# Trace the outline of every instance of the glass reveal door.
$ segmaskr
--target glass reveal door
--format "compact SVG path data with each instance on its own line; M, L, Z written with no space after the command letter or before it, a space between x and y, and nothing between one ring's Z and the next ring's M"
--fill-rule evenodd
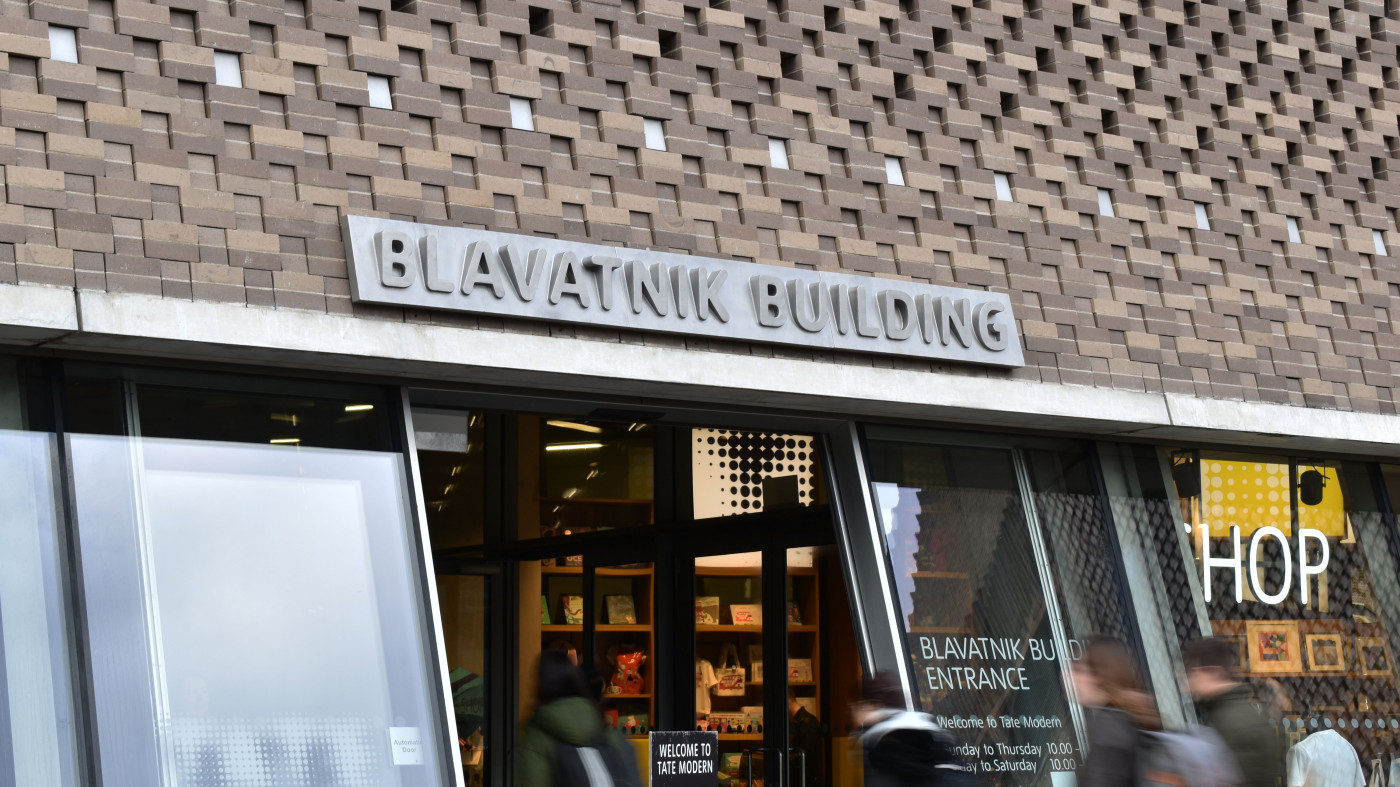
M720 531L705 541L750 548L741 551L693 556L695 685L694 690L694 728L718 732L721 779L780 787L854 786L861 784L860 764L853 756L851 705L858 698L862 671L837 549L830 544L831 526L824 518L809 517L789 526L771 525L757 536Z

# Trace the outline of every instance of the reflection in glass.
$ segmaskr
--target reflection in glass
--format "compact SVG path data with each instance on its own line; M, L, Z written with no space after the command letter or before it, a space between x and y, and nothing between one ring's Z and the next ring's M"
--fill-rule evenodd
M1151 593L1162 598L1173 619L1160 622L1173 647L1201 636L1226 637L1236 648L1235 678L1245 684L1274 719L1288 746L1295 746L1316 731L1335 729L1365 763L1400 757L1393 721L1400 720L1400 690L1392 658L1400 629L1400 594L1392 528L1382 515L1370 467L1354 463L1185 449L1120 453L1105 465L1109 478L1122 477L1142 488L1123 492L1141 499L1129 538L1149 550L1144 565L1153 568ZM1148 515L1161 497L1169 503L1167 519Z
M653 521L655 446L655 431L650 425L587 421L578 419L521 417L518 424L522 440L522 463L538 460L539 515L537 532L530 532L532 523L522 516L520 537L525 538L573 535L607 529L650 525ZM532 468L521 468L522 489Z
M430 690L400 459L394 454L187 441L73 436L70 443L93 661L93 678L103 783L202 786L254 783L423 787L443 784L441 734Z
M1045 600L1048 565L1038 565L1038 546L1027 516L1010 450L944 446L871 438L870 447L871 479L889 553L920 705L968 743L978 745L977 767L997 784L1049 785L1060 780L1052 774L1074 770L1078 758L1072 707L1063 682L1062 661L1071 644L1060 640ZM1016 724L987 725L987 717L1016 719ZM1028 744L1041 754L1025 755Z
M421 487L424 497L432 549L436 552L457 547L478 546L484 542L485 516L485 428L483 414L461 410L414 408L412 413Z
M446 653L464 782L469 787L488 783L487 750L489 744L488 705L488 618L489 606L487 578L482 576L437 575L437 584Z
M70 681L54 479L53 436L39 433L0 431L0 543L0 784L27 785L73 785L77 784L73 699Z

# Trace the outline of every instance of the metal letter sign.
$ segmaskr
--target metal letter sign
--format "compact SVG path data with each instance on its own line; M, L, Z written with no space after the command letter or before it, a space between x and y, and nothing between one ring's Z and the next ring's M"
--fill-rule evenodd
M719 758L717 733L712 731L686 731L654 732L649 733L649 764L648 787L716 787L719 782L718 766Z
M911 282L615 247L348 215L343 228L353 300L360 302L559 321L627 329L1013 367L1025 364L1009 298L1004 294Z

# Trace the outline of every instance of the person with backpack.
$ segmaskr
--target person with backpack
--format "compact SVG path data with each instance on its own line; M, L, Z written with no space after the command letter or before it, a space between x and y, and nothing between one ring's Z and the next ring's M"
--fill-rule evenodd
M862 700L853 707L854 720L863 728L859 738L863 755L865 787L957 787L981 783L967 771L955 751L958 742L950 733L938 726L929 714L908 710L900 683L892 675L882 674L866 679L862 689Z
M533 787L640 787L641 783L633 752L617 731L607 726L596 700L590 692L584 674L562 650L546 650L540 654L535 709L524 731L519 760L519 783Z
M1138 671L1127 649L1115 639L1100 636L1092 638L1087 645L1083 657L1073 663L1073 679L1079 703L1085 710L1088 751L1076 776L1077 787L1131 787L1137 784L1140 771L1138 756L1141 745L1140 732L1161 730L1160 719L1150 698L1138 677Z
M1248 685L1234 679L1232 672L1238 647L1231 641L1215 637L1209 637L1189 642L1183 649L1188 687L1195 700L1200 721L1216 731L1233 754L1243 775L1243 787L1280 787L1284 774L1284 741L1278 730L1255 700L1254 693Z

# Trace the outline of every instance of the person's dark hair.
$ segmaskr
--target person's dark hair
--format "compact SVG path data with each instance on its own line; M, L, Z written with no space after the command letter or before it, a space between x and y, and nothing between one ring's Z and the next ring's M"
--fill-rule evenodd
M1107 706L1127 713L1139 729L1154 730L1161 728L1160 717L1149 694L1145 689L1139 675L1138 667L1127 648L1120 642L1112 637L1098 636L1091 638L1085 650L1084 662L1104 693Z
M1187 669L1204 668L1218 668L1228 673L1234 668L1237 657L1237 645L1229 640L1217 637L1207 637L1186 643L1182 648L1183 658Z
M889 673L881 673L870 677L865 680L862 687L862 701L886 708L905 708L906 700L902 685L896 677Z
M546 650L540 653L537 688L537 706L541 707L556 700L573 697L589 697L588 688L581 670L575 665L566 652L558 650Z

